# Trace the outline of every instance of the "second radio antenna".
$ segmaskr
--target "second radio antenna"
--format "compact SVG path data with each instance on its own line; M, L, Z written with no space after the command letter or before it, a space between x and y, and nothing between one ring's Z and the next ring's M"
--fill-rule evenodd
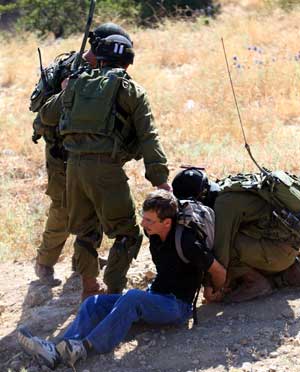
M230 71L226 52L224 42L222 37L221 39L222 45L226 63L227 69L228 74L232 91L238 115L239 120L243 135L245 146L246 149L250 157L254 163L263 174L267 174L266 170L260 166L254 158L251 152L250 146L247 142L245 133L240 113L239 107L237 101L235 92L232 80Z

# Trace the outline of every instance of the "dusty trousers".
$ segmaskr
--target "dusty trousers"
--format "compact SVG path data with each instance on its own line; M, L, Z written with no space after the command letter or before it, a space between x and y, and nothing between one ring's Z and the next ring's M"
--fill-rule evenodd
M67 164L67 205L69 217L69 231L77 236L74 245L77 270L83 277L96 277L99 272L97 254L98 235L95 229L96 221L100 221L104 232L108 237L116 240L109 253L108 262L104 274L104 281L110 290L122 290L126 285L126 275L132 260L138 253L142 240L140 229L136 221L134 202L128 184L128 179L121 164L112 160L108 154L78 154L70 153Z
M229 267L228 268L229 278L235 279L240 277L248 272L250 268L254 268L267 275L271 275L285 270L293 264L298 253L289 242L283 242L278 240L264 239L256 239L248 236L242 233L238 233L236 236Z
M50 198L51 202L41 244L39 248L38 247L37 262L40 264L52 267L56 264L66 241L69 235L68 228L68 216L65 199L66 193L66 174L64 161L60 158L54 158L50 152L52 145L46 143L45 157L46 155L46 166L48 178L48 183L46 193Z

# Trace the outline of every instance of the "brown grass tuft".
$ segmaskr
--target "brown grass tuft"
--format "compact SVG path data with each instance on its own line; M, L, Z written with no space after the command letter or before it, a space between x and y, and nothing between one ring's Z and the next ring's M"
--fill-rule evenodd
M206 27L201 21L193 23L183 22L167 22L156 30L131 30L136 52L136 62L128 72L147 89L161 137L169 159L172 178L181 163L205 165L210 176L221 177L228 173L257 170L244 149L243 139L229 83L220 38L224 38L232 76L248 142L257 161L270 169L281 168L299 174L300 147L299 142L300 120L299 89L300 83L299 10L286 14L281 11L266 12L259 1L250 0L241 2L228 0L221 16ZM26 40L14 39L0 45L0 167L1 171L0 186L0 202L2 206L0 213L0 256L21 255L32 256L39 242L45 219L44 214L50 201L43 195L46 183L44 164L43 144L35 145L31 143L31 126L34 115L28 111L29 97L38 78L38 60L36 51L38 44L42 50L45 66L59 53L79 48L81 36L72 37L67 40L54 42L50 39L40 43L29 34ZM134 195L139 207L147 191L151 191L151 185L145 181L143 164L132 162L127 169ZM20 44L22 51L22 60L20 60Z

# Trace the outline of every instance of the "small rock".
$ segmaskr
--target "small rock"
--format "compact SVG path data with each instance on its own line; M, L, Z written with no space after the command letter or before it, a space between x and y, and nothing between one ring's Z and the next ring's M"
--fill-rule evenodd
M51 369L44 365L41 367L42 372L51 372Z
M147 271L144 275L144 277L148 280L152 280L155 276L156 274L152 271L151 270Z
M238 342L242 345L247 345L248 343L248 339L244 338L242 339Z
M230 333L231 331L232 330L228 327L224 327L222 331L222 332L226 333Z
M277 366L270 366L268 370L268 372L276 372L277 370Z
M32 288L32 290L28 292L26 298L24 302L25 305L31 308L32 307L39 306L43 304L52 298L52 293L50 288L46 286L39 286L35 288Z
M184 107L185 111L189 111L194 109L195 107L195 101L191 99L190 99L186 101Z
M247 362L244 362L242 365L242 371L247 372L252 372L252 367L251 363Z
M15 155L15 152L13 150L9 149L4 149L2 152L2 154L7 156L11 156Z
M271 358L275 358L280 354L278 352L274 351L275 352L271 352L270 355Z
M40 372L40 368L33 366L30 367L25 371L30 372Z

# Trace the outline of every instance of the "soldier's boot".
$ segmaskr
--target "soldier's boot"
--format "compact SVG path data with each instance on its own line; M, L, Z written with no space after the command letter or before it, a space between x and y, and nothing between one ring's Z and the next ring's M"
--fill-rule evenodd
M241 302L248 301L254 299L258 297L265 296L271 294L273 290L272 286L268 278L267 278L254 269L250 269L250 271L245 274L241 277L242 282L236 289L229 293L224 297L224 302L230 303L231 302Z
M287 269L281 273L281 277L283 281L283 283L287 285L287 286L296 287L300 287L300 264L298 260L296 258L296 260L293 265L292 265Z
M96 295L103 294L107 293L107 289L105 285L103 283L100 287L100 285L97 280L97 278L94 278L81 276L82 286L82 293L81 298L82 302L87 298L90 296Z
M59 286L61 284L61 280L59 279L54 278L54 269L53 267L44 265L37 262L37 260L36 260L34 268L36 276L38 277L41 283L51 287Z

